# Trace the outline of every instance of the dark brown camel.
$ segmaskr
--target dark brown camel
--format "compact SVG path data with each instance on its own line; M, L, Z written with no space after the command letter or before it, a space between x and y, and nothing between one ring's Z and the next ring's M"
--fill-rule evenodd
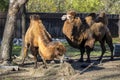
M92 20L94 21L92 25L90 25L90 28L93 33L93 39L94 37L95 41L99 41L100 43L100 45L102 49L102 53L99 59L100 60L101 60L106 50L105 45L105 40L106 42L110 48L111 54L111 61L113 58L113 49L114 49L112 41L112 37L108 27L107 28L108 22L108 20L106 14L103 12L101 12L96 19L97 20Z
M106 41L110 47L111 51L111 60L113 57L113 53L112 55L113 49L112 40L110 32L108 28L107 29L107 24L104 24L108 21L104 20L105 18L106 17L102 17L104 18L103 20L105 21L100 21L101 16L102 18L101 13L97 19L97 22L96 19L96 14L94 13L92 13L85 18L84 21L80 21L82 20L78 17L76 17L76 13L73 11L68 11L70 12L66 12L68 13L61 18L64 19L66 18L67 19L64 23L63 28L63 34L64 34L66 39L68 42L72 47L80 49L81 55L81 57L79 61L83 61L83 56L85 51L86 51L88 58L87 57L87 62L90 62L90 53L93 49L95 41L99 41L101 43L102 53L102 54L99 60L101 60L103 55L104 54L106 49L105 49L104 45L105 39Z

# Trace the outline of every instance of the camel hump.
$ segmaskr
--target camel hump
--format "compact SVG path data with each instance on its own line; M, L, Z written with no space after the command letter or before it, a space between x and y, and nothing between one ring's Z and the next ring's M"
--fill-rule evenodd
M76 17L75 20L75 26L79 26L79 28L81 24L82 26L82 22L80 18L81 17Z
M101 22L106 25L108 25L108 20L107 16L105 12L101 12L96 19L96 22Z
M87 15L87 17L90 16L94 19L95 19L97 15L95 14L97 13L91 13Z
M86 23L90 26L93 24L96 18L96 13L92 13L88 14L85 18Z

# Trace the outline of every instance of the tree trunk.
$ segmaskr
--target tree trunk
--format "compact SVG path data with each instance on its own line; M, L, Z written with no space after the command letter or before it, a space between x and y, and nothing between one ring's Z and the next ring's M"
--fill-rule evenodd
M17 14L21 6L25 4L28 0L9 0L9 7L8 11L7 18L4 31L2 42L1 47L1 59L5 62L9 62L13 59L11 59L12 49L12 45L13 43L12 42L14 37L15 25Z
M118 33L120 39L120 15L119 13L119 17L118 26Z
M25 25L26 21L26 15L25 17L26 9L24 4L22 7L22 47L20 55L21 58L23 56L23 52L24 44L25 34L26 26L25 28L26 24Z

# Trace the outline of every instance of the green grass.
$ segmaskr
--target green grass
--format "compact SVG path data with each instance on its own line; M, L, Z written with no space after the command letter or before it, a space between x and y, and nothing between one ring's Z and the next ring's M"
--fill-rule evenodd
M66 54L68 56L73 56L80 55L80 51L79 50L74 48L70 46L69 45L67 42L63 42L63 43L65 46L67 51ZM95 56L99 56L101 54L101 50L99 42L96 42L95 45L95 50L91 52L91 55ZM14 46L16 45L13 46L12 55L16 55L19 56L21 52L21 46ZM114 44L119 43L120 43L120 38L113 38L113 42ZM108 51L104 54L106 55L110 55L110 51L107 45L106 44L107 50Z
M113 38L113 42L114 44L119 43L120 43L120 38Z
M66 55L69 56L73 56L80 55L80 51L77 49L71 47L71 45L70 47L68 43L63 43L65 46L67 50ZM91 53L92 56L100 56L101 54L101 48L99 42L96 42L94 48L94 49ZM110 56L111 54L110 55L110 50L107 44L105 44L107 50L104 56ZM120 43L120 38L113 38L113 44Z
M14 55L19 56L21 52L21 46L14 46L16 45L13 46L12 55Z

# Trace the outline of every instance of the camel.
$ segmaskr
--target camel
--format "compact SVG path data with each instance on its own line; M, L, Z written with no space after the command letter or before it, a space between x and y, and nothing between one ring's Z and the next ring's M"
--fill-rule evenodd
M47 67L46 59L47 60L54 60L55 58L59 58L60 60L60 57L62 61L63 59L63 57L66 51L65 47L64 46L61 42L56 42L52 41L52 37L51 36L47 31L44 26L42 22L39 18L39 15L33 14L35 15L31 15L30 18L30 25L25 35L25 37L24 44L25 42L24 49L24 54L22 64L23 66L26 57L28 53L29 48L34 57L35 63L34 69L35 68L37 68L37 55L40 55L42 59L46 69Z
M106 15L102 13L101 13L97 18L95 13L92 13L85 17L85 19L83 21L79 18L81 17L76 17L76 12L74 11L68 11L67 14L62 16L62 20L65 20L62 31L65 36L66 40L68 41L69 45L80 50L81 54L81 58L78 60L81 62L85 61L83 60L83 56L86 50L87 56L87 62L91 62L90 58L90 54L94 47L95 42L98 41L100 42L102 50L102 54L100 58L98 59L101 60L103 56L103 53L104 55L106 49L104 45L105 40L106 41L110 47L111 53L111 59L113 59L113 48L112 39L109 29L107 27L107 22L108 24L107 17Z

